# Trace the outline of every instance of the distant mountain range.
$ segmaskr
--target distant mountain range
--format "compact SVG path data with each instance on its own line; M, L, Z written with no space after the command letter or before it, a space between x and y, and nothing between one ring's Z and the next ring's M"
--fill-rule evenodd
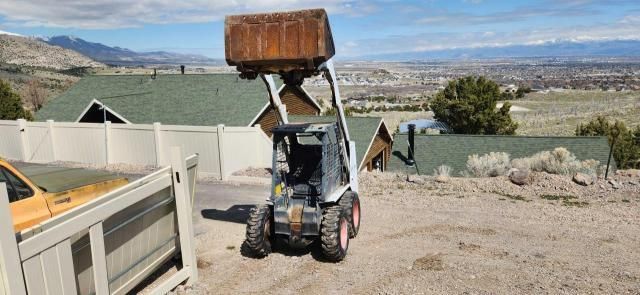
M413 51L383 54L361 55L349 59L355 59L389 61L436 60L493 59L498 58L553 57L640 57L640 40L626 40L588 41L580 42L568 40L559 40L539 44L447 49L427 51ZM29 40L31 48L37 48L41 50L48 48L33 42L41 42L77 52L98 62L113 65L127 65L131 66L142 65L226 65L223 59L214 59L201 55L176 53L164 51L138 52L128 49L115 46L113 47L98 43L90 42L73 36L36 37L24 37L10 32L0 31L0 36L4 36L4 46L10 46L7 39L20 40L25 39ZM38 60L39 54L35 51L33 54L24 56L32 56L31 61L21 59L22 64L37 64L45 67L47 62ZM54 67L67 67L75 63L83 65L90 62L75 59L71 62L56 63ZM4 47L5 54L1 61L8 62L12 59L14 49ZM50 55L47 51L39 55ZM69 60L69 57L56 60ZM337 55L338 59L347 60Z
M179 65L177 64L198 65L214 65L223 64L222 60L209 58L205 56L192 54L185 54L162 51L144 52L137 52L129 49L118 47L111 47L103 44L86 41L80 38L69 36L56 36L48 38L41 38L41 40L49 44L76 51L95 60L106 64L117 65L149 65L154 64L159 65L164 64Z
M81 67L100 67L105 65L95 61L75 51L53 46L34 38L25 37L15 34L5 34L4 32L0 34L0 63L14 64L16 65L47 68L62 70Z
M515 45L495 47L461 48L429 51L405 52L364 56L363 59L378 60L391 60L395 61L418 60L459 59L479 59L502 58L541 57L619 57L640 56L640 40L613 40L609 41L589 41L585 42L567 41L556 41L530 45Z

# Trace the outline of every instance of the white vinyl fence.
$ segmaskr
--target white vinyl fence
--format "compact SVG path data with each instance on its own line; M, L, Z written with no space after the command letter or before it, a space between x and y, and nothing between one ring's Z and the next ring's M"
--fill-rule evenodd
M28 162L47 163L58 161L78 162L100 166L120 163L160 167L169 163L169 146L181 146L187 154L198 154L200 159L199 170L201 176L225 179L234 172L251 167L270 167L272 142L261 130L260 126L252 127L227 127L220 125L215 127L162 125L158 122L152 125L138 124L128 124L64 123L50 121L44 122L28 122L24 120L10 121L0 120L0 157Z
M182 282L192 283L198 280L192 219L193 198L198 161L195 155L185 159L179 146L171 149L170 165L149 175L15 235L5 183L0 183L0 294L98 294L127 294L142 281L170 259L181 254L182 268L152 289L152 294L165 294Z

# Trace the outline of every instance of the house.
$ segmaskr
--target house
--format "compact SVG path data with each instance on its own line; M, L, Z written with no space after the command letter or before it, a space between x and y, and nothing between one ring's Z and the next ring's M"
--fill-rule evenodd
M350 139L355 141L358 169L371 171L374 170L386 171L390 159L393 146L393 138L382 118L378 117L356 117L350 116L346 118ZM290 116L288 120L292 123L311 123L336 122L336 116Z
M64 93L51 101L36 113L36 119L42 121L50 119L61 122L101 123L107 120L113 123L130 124L150 124L157 122L169 125L214 126L221 124L228 126L259 126L267 135L271 136L271 129L277 125L275 113L270 105L265 85L259 80L242 80L235 74L203 74L201 75L159 75L155 77L139 75L107 75L89 76L82 79ZM391 154L392 142L391 134L381 118L347 117L352 139L356 141L359 168L385 170ZM284 85L277 81L282 102L286 107L291 122L298 120L317 122L332 120L336 121L334 117L320 117L321 108L317 103L301 86L291 87Z
M262 129L270 135L270 130L276 123L273 111L270 105L266 88L261 80L242 80L235 74L213 74L191 75L159 75L154 77L147 75L100 75L84 77L67 91L51 101L36 113L36 119L42 121L50 119L65 122L77 122L100 123L106 120L116 123L151 124L155 122L172 125L214 126L220 124L231 126L252 126L260 124ZM288 113L296 115L318 115L321 109L314 99L300 86L296 87L285 86L277 79L279 90L282 100L287 106Z
M510 84L506 86L504 92L508 93L512 93L515 94L517 92L518 88L518 87L513 84Z

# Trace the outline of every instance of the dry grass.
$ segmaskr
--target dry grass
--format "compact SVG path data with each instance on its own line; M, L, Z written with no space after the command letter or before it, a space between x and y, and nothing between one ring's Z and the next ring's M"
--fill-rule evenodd
M538 93L528 94L524 99L511 101L513 105L530 109L530 112L513 112L512 117L520 124L517 133L521 135L535 135L570 136L574 135L576 126L580 123L590 120L598 115L603 115L610 118L622 120L629 126L634 127L640 125L640 92L614 92L567 90L560 92L551 92L546 94Z
M450 177L452 170L453 169L449 166L445 165L440 165L442 166L438 166L437 169L434 169L434 176L437 177Z
M591 175L597 175L599 166L600 165L599 161L591 160L580 161L576 159L575 155L562 146L551 151L546 151L540 152L530 157L515 159L511 162L511 166L523 170L529 170L539 172L545 172L553 174L566 175L572 175L579 172Z
M603 173L600 162L592 159L581 161L576 159L575 155L565 148L559 147L551 151L545 151L537 153L529 157L521 158L510 160L509 154L502 152L493 152L486 154L480 156L476 154L468 157L466 174L470 176L479 177L493 177L506 175L510 168L515 168L522 170L540 172L562 175L573 175L579 172L591 175L598 175ZM439 171L433 171L437 176Z
M509 154L502 152L491 152L491 153L480 156L476 154L469 156L466 166L467 166L467 171L472 175L476 177L494 177L498 176L505 175L510 168L511 167L510 162Z

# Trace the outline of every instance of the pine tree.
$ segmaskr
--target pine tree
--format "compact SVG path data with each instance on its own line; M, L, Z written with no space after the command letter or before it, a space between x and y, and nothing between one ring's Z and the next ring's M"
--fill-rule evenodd
M12 90L10 84L2 80L0 80L0 120L11 120L22 119L33 120L33 117L30 111L24 109L23 104L19 95Z
M483 77L466 77L449 82L445 89L438 92L430 105L436 119L449 125L454 132L460 134L487 134L510 135L515 134L518 124L511 119L509 112L511 106L507 101L500 109L496 109L497 102L501 97L499 86L494 82Z

